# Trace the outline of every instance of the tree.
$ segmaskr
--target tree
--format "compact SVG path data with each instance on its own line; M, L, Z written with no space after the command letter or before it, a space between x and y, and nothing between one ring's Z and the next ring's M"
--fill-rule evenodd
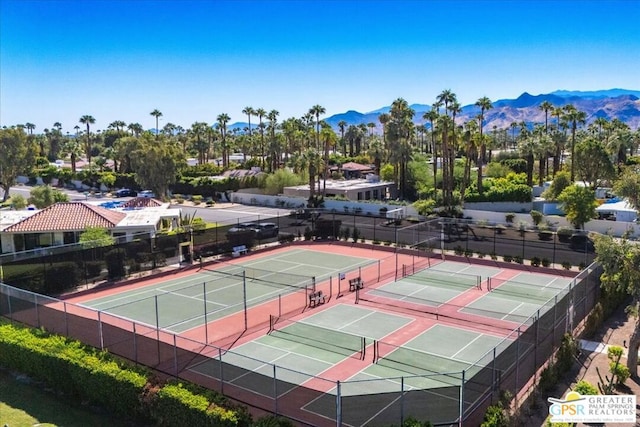
M319 105L314 105L314 106L310 108L309 113L315 117L316 133L316 149L320 150L320 121L319 116L326 113L326 109L323 107Z
M69 202L69 197L64 193L55 189L48 185L38 186L32 189L30 193L30 197L28 198L28 202L36 207L36 208L41 209L60 202Z
M345 135L345 131L347 124L347 122L341 119L338 123L338 127L340 131L341 137L340 142L341 140L341 146L342 156L346 156L346 146Z
M554 178L549 188L543 193L543 196L546 200L555 201L565 188L571 185L570 177L569 173L565 171L560 171Z
M406 184L407 164L411 159L411 143L415 130L412 120L415 113L409 106L406 100L399 98L392 103L390 113L390 119L387 125L388 140L390 149L390 160L395 169L395 181L399 188L400 197L404 198L406 194Z
M545 115L545 126L544 128L546 133L548 134L548 118L549 112L553 110L554 106L548 101L544 101L540 104L539 109L543 111Z
M217 123L221 138L222 154L222 164L225 169L228 165L229 153L227 143L227 124L230 120L230 116L225 113L223 113L217 116Z
M594 240L594 244L597 255L596 259L602 267L603 272L600 278L601 286L610 294L621 293L631 295L631 302L626 308L627 313L636 319L633 331L628 340L628 348L627 367L633 377L637 378L638 360L638 350L640 346L640 302L640 270L638 266L640 262L640 246L625 239L619 240L607 235L597 235Z
M131 158L132 166L136 176L136 181L143 187L153 190L155 194L161 197L165 196L170 185L176 182L177 175L180 169L186 166L183 154L175 144L170 144L163 137L154 143L150 140L151 136L147 133L141 137L140 148L134 151Z
M258 128L260 135L260 155L261 157L260 164L264 169L265 155L264 132L265 128L262 120L267 114L266 110L262 108L258 108L255 113L259 120Z
M618 180L614 182L613 190L618 195L628 199L629 203L638 211L640 211L640 169L636 166L630 166L623 169L623 173L619 176Z
M596 208L598 204L595 198L595 192L590 188L574 184L564 189L558 197L558 201L561 202L561 207L565 213L568 221L577 229L582 229L585 223L596 217Z
M160 117L164 114L157 109L154 109L150 114L150 115L155 117L156 124L155 128L155 132L156 138L156 140L159 134L159 123L158 125L159 117Z
M94 248L108 246L113 245L116 240L112 237L107 229L99 227L88 227L79 235L79 242L83 248Z
M586 120L586 113L582 111L577 110L573 105L570 104L564 107L565 113L565 118L567 122L571 124L572 140L571 147L571 178L572 182L575 181L575 167L576 163L575 159L576 137L576 133L578 124L584 124Z
M85 146L85 153L87 158L87 162L90 166L91 162L91 148L90 129L90 125L95 123L95 118L90 115L83 115L79 120L79 122L85 125L87 130Z
M572 158L572 168L575 161L577 176L582 180L590 184L592 188L598 187L598 181L612 179L615 175L615 168L603 144L594 137L590 136L576 143L575 154L575 158Z
M9 196L9 188L14 185L19 174L25 173L35 161L35 156L37 152L35 142L28 139L23 129L17 128L0 129L0 187L3 191L3 203Z
M275 195L283 193L283 188L286 187L300 185L301 181L300 177L296 174L286 169L278 169L275 173L271 174L266 178L265 185L265 194Z

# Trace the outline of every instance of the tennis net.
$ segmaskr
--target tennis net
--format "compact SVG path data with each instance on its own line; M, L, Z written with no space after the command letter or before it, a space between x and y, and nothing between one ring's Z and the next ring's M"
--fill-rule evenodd
M374 363L389 367L395 369L415 375L422 375L428 372L438 374L454 374L458 381L458 385L462 370L469 368L470 364L453 359L417 350L402 346L398 346L381 341L376 341L374 348Z
M281 288L291 288L298 289L303 288L314 283L314 278L310 277L259 269L251 267L241 266L230 264L223 264L217 268L211 268L203 267L202 270L220 277L231 277L240 281L245 280L250 281L254 281Z
M364 360L366 352L366 341L365 337L356 335L302 322L298 322L288 319L283 319L277 316L271 315L269 334L274 336L317 348L331 351L348 356L352 356Z
M537 302L544 303L554 298L558 295L566 293L569 289L569 285L562 287L558 287L534 285L520 282L489 278L488 283L488 290L492 293L515 297L520 300L525 299L525 300L532 299Z
M438 287L451 287L467 289L476 288L481 290L482 277L477 275L462 273L454 273L442 272L428 268L423 269L411 275L409 269L403 269L403 277L410 281Z

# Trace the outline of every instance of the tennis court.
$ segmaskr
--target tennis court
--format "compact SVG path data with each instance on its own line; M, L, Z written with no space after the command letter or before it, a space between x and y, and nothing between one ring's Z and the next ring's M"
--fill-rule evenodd
M256 407L288 413L313 425L334 425L337 418L346 426L394 424L406 414L435 423L448 423L484 404L494 385L505 381L522 382L519 373L535 367L536 339L532 340L522 319L553 306L554 297L565 295L572 278L513 269L504 264L475 264L389 251L340 245L307 245L259 252L224 262L205 265L196 272L83 303L87 305L191 337L202 334L200 326L210 323L207 342L215 345L195 348L173 366L187 377L218 385L221 391L240 396L254 396ZM326 303L312 306L310 296L316 293L316 286L328 295ZM363 289L344 286L362 275ZM294 311L279 308L293 297L297 304ZM256 315L255 327L247 327L247 313ZM557 323L556 316L544 322L552 331ZM244 310L244 327L239 323Z
M250 258L229 263L214 264L179 278L164 280L139 288L85 301L81 305L171 331L180 333L273 299L283 295L313 287L315 283L377 262L371 259L296 248L265 257Z
M521 272L511 278L507 279L489 278L488 283L489 293L474 301L462 309L463 313L480 314L502 320L517 322L523 322L542 308L549 309L554 304L546 304L555 298L566 294L568 287L572 280L569 278Z

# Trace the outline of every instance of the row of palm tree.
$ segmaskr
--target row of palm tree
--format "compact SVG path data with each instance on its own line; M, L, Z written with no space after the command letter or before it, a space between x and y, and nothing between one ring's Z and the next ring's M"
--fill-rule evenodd
M407 166L417 151L431 154L434 189L436 183L446 206L454 206L454 190L461 190L462 196L471 183L471 166L477 167L475 188L482 195L484 167L491 159L492 149L506 149L509 129L512 144L527 162L528 181L532 183L534 162L538 162L538 182L549 176L554 176L560 169L565 149L569 148L572 160L581 137L580 131L587 115L571 105L556 107L545 101L538 106L544 113L544 124L512 123L508 129L493 129L493 133L485 133L486 114L493 106L490 98L482 97L474 105L479 109L476 117L464 123L459 123L460 104L452 91L446 90L437 96L431 110L421 115L425 123L416 125L413 121L415 113L401 97L394 101L389 112L380 114L378 118L382 131L382 135L375 135L376 124L349 124L344 121L338 123L339 135L320 117L327 112L323 106L315 105L301 118L292 117L278 123L278 110L247 107L241 111L247 115L248 127L228 129L230 118L226 113L219 114L213 126L203 122L194 122L188 130L169 122L160 130L158 120L164 115L156 108L149 114L156 118L155 139L163 138L179 146L185 155L195 154L199 163L204 164L218 157L224 169L230 166L229 155L237 150L256 159L254 163L271 172L300 161L308 168L310 183L321 177L328 179L331 154L339 152L344 156L367 156L379 173L383 164L390 163L402 197L406 194ZM144 131L140 124L114 120L104 132L91 133L91 125L96 124L93 115L83 115L78 121L87 128L83 134L77 124L75 137L61 135L61 124L57 123L39 139L41 155L45 154L45 143L50 141L49 154L60 152L69 156L74 170L76 159L84 156L91 165L94 154L98 156L96 164L105 164L105 159L112 159L116 170L128 171L131 163L126 154L133 138L138 138ZM620 120L609 121L599 118L589 126L589 131L615 149L615 162L624 161L630 141L638 141ZM454 168L457 158L464 158L464 175L461 189L454 179ZM24 127L32 139L35 125L28 123ZM576 162L571 162L571 180L576 178ZM548 158L553 158L552 172L549 171ZM257 120L256 130L252 124L254 116Z

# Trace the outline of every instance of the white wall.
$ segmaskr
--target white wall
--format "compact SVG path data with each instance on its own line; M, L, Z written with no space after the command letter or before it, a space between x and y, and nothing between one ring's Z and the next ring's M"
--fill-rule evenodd
M282 196L276 196L235 192L231 196L232 202L250 205L258 205L276 207L283 207L289 209L293 209L301 207L306 207L307 199L302 197ZM379 215L381 207L386 207L390 211L395 209L402 208L404 217L411 216L418 216L417 212L413 206L404 206L382 203L369 203L354 201L349 201L325 199L324 208L330 210L334 209L338 212L345 212L345 206L351 214L356 208L360 208L363 214L371 213L373 215Z
M619 237L628 232L633 232L632 236L636 238L640 238L640 224L636 223L618 221L596 220L591 220L585 224L585 230L605 234L609 233L614 236ZM465 209L463 212L464 217L470 217L473 221L482 220L486 220L491 223L502 224L506 223L505 212L498 212L479 210ZM554 226L559 227L563 226L572 227L565 217L554 215L545 215L543 221L550 221ZM516 213L513 222L516 227L522 221L532 226L533 222L529 213Z

